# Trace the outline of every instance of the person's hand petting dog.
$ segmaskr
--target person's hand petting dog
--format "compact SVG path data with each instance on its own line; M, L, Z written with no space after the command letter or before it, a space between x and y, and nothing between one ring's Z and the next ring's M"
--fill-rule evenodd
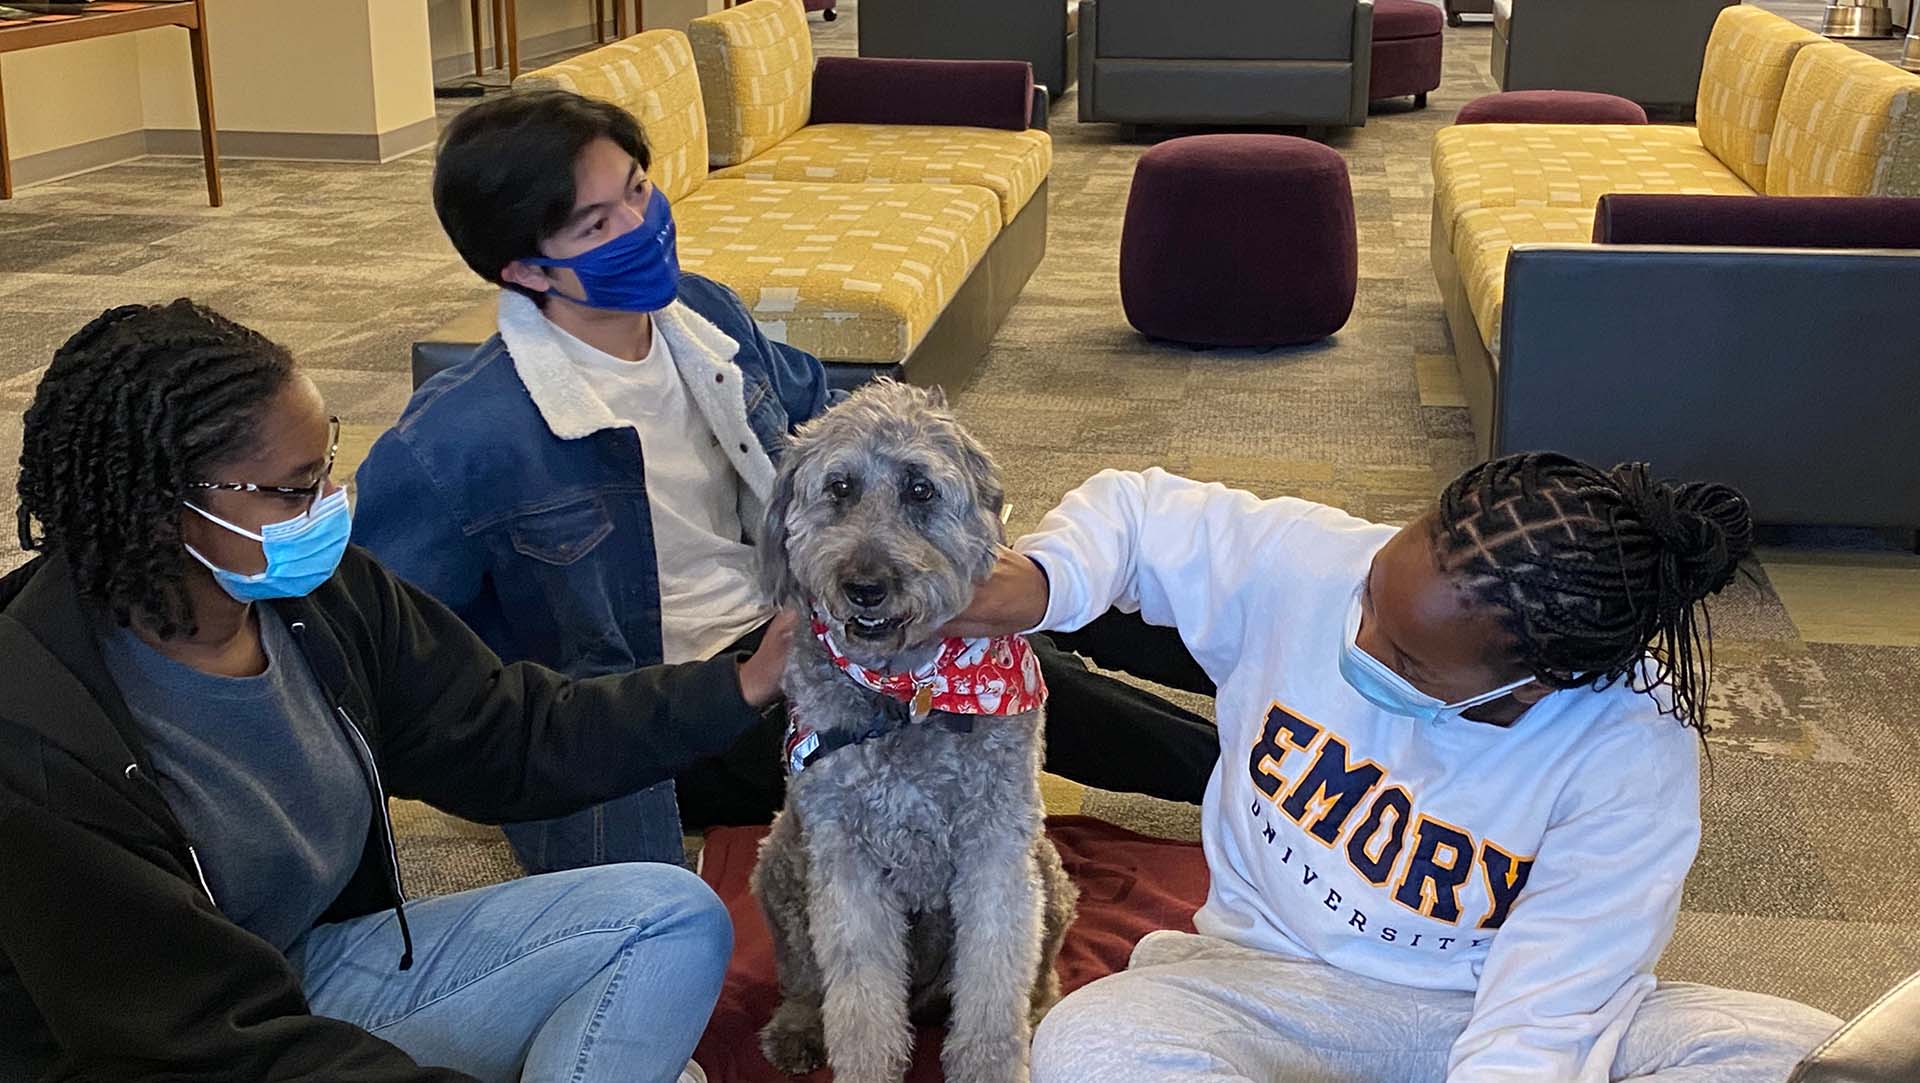
M996 637L1022 633L1038 624L1045 615L1049 599L1049 582L1037 563L1004 544L999 548L995 566L987 578L980 583L969 606L941 630L944 635L960 638Z
M743 699L753 707L765 707L780 698L782 676L800 616L792 610L781 609L768 624L760 645L750 657L738 666Z

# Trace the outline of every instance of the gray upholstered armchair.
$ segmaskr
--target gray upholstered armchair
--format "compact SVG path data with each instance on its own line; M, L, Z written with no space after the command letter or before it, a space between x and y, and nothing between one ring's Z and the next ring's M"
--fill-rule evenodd
M864 57L1027 60L1032 65L1035 82L1046 86L1056 103L1077 77L1077 28L1079 0L862 0L859 11L859 54Z
M1610 93L1647 106L1690 108L1696 99L1707 40L1720 10L1741 0L1494 0L1494 25L1490 66L1493 77L1502 90L1558 89Z
M1463 25L1462 15L1491 15L1493 11L1492 0L1443 0L1448 25L1456 27Z
M1372 0L1134 0L1083 0L1080 10L1079 120L1134 123L1362 126L1366 122L1372 41Z

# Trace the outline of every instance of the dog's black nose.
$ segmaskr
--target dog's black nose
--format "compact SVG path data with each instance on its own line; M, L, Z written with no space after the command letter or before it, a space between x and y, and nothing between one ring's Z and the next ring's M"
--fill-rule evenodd
M877 582L847 581L843 588L848 599L855 605L862 608L875 608L885 601L888 592L884 585Z

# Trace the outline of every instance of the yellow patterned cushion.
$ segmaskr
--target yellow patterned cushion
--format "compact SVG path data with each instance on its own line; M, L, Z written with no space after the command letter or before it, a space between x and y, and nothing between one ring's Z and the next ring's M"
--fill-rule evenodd
M698 187L708 176L708 136L700 82L690 44L685 34L665 29L650 31L592 50L562 63L524 73L513 83L515 89L540 87L565 89L620 105L639 120L653 158L647 174L672 202Z
M1049 174L1052 143L1047 133L1033 130L1016 132L976 127L857 124L808 125L764 154L738 166L716 171L714 176L760 180L966 184L988 188L998 197L1003 220L1012 220Z
M1821 43L1801 50L1790 74L1775 127L1766 190L1771 195L1871 195L1920 196L1920 77L1836 43Z
M1473 124L1445 128L1436 134L1433 150L1435 213L1457 230L1462 213L1478 208L1511 207L1570 207L1590 210L1601 195L1613 191L1671 194L1753 194L1753 190L1702 146L1693 128L1676 126L1547 124Z
M882 363L903 360L922 338L984 254L1001 226L997 199L985 188L961 185L798 183L713 179L676 206L681 265L736 289L766 334L824 358Z
M802 0L752 0L732 9L692 20L688 30L697 59L711 132L711 161L715 167L739 164L761 154L806 125L810 114L814 60Z
M1802 47L1823 41L1819 36L1784 19L1752 5L1737 4L1724 8L1716 20L1706 50L1697 99L1696 119L1701 143L1754 190L1765 189L1770 144L1780 100L1795 56Z
M1528 243L1589 244L1592 235L1594 214L1593 208L1540 207L1536 208L1492 208L1464 211L1457 223L1454 249L1461 281L1483 341L1497 358L1508 251L1516 245Z

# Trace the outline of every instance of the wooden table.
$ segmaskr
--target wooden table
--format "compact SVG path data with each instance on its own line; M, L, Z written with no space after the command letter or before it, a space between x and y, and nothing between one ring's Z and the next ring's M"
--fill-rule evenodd
M192 59L209 202L214 208L222 205L209 60L206 42L204 0L156 0L132 9L85 13L51 22L0 23L0 53L91 39L165 26L179 26L187 30ZM4 92L0 87L0 199L11 198L13 189L10 161L6 144Z

